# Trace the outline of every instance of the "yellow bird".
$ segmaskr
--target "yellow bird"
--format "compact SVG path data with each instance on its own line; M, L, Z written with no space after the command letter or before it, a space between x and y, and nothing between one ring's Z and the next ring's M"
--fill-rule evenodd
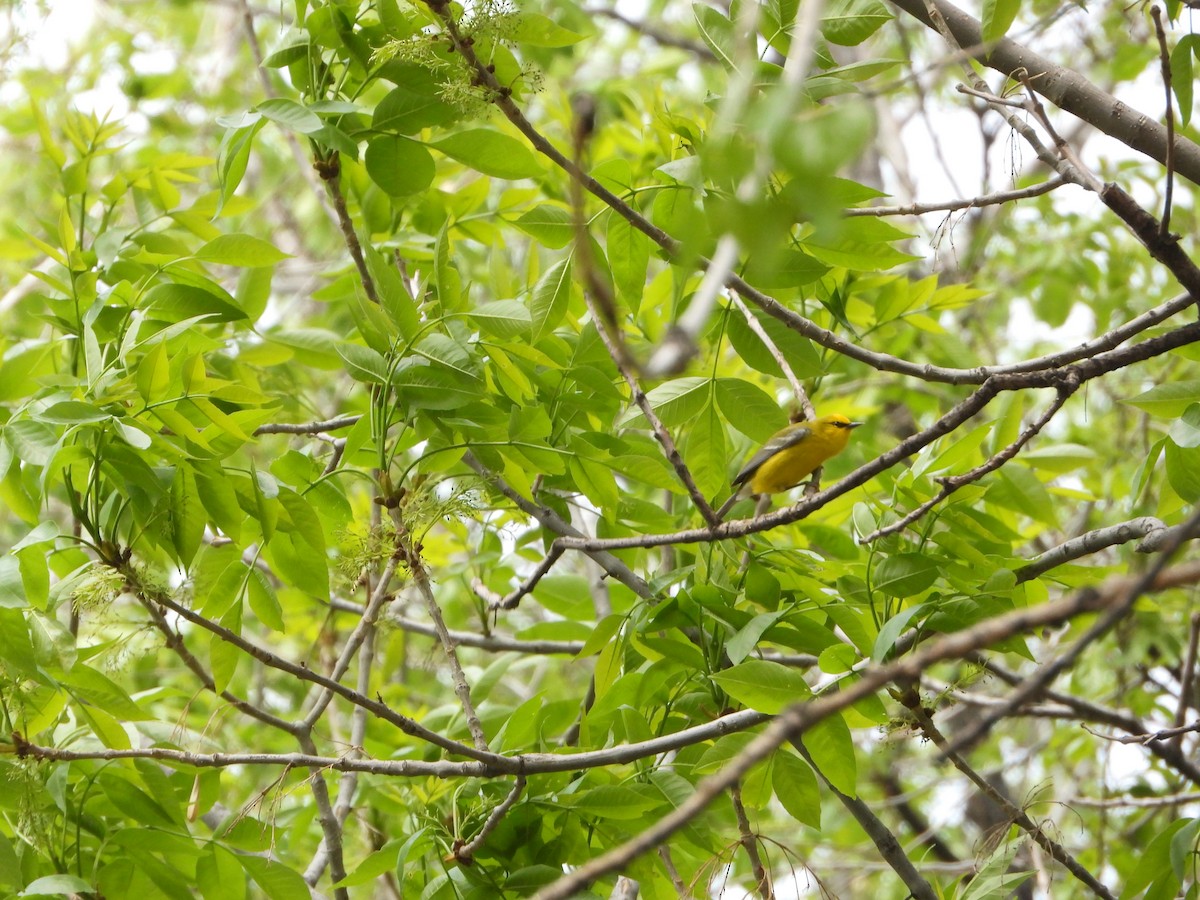
M827 461L846 448L852 430L860 426L862 422L854 422L841 414L832 414L815 420L791 424L773 435L747 463L733 480L734 492L717 512L717 518L722 519L736 501L746 494L772 494L782 492L794 487Z

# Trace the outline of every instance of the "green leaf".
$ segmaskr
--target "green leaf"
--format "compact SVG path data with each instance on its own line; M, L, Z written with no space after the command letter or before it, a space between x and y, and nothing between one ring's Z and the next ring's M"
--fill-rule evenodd
M1007 33L1018 13L1020 8L1020 0L984 0L982 12L982 39L985 44L990 44L1004 37Z
M287 866L269 859L237 853L236 859L270 900L298 900L311 897L311 892L300 874Z
M145 307L157 318L164 318L168 321L177 321L199 316L207 316L211 322L231 322L247 319L246 313L235 305L231 296L219 296L201 287L187 284L165 283L151 288L144 296Z
M605 647L609 645L613 638L620 630L626 618L621 615L611 614L600 620L592 630L584 644L576 656L578 660L597 654Z
M843 46L855 46L862 43L893 17L890 11L878 0L831 0L826 7L821 22L821 31L825 38L832 43Z
M204 900L246 900L246 877L234 854L214 842L207 845L207 852L201 855L196 864L196 885L199 889Z
M1003 504L1046 525L1053 527L1057 525L1056 507L1046 488L1033 472L1021 465L1008 465L999 471L997 482L990 487L987 494L988 500Z
M730 19L715 9L705 4L697 2L691 6L703 40L711 49L720 63L728 69L736 68L734 62L735 56L734 49L735 43L734 28Z
M542 168L533 154L525 145L513 138L490 129L470 129L430 143L430 145L446 155L486 175L511 180L536 177L542 173Z
M909 622L916 616L926 611L926 604L915 604L889 619L880 630L871 655L872 662L882 663Z
M940 568L938 562L919 553L899 553L886 557L873 571L871 581L873 587L890 597L907 598L919 594L928 588L937 580Z
M304 134L310 134L321 130L324 124L318 116L296 101L284 98L273 98L264 101L254 108L260 114L286 129Z
M26 885L25 889L15 896L22 897L30 897L54 895L93 894L95 889L94 885L76 876L67 874L56 874L37 878Z
M1197 820L1184 818L1173 821L1151 839L1136 857L1136 865L1133 871L1125 877L1124 887L1120 896L1122 900L1129 900L1140 895L1143 890L1165 873L1173 874L1171 863L1171 849L1175 835Z
M645 290L651 247L650 239L620 216L614 214L609 217L606 238L606 250L619 298L636 314L640 307L642 296Z
M337 353L342 358L349 373L356 381L365 383L386 384L389 379L388 363L383 356L370 348L357 344L343 343L336 346Z
M271 266L291 256L277 249L273 244L248 234L225 234L217 237L209 241L197 251L196 257L207 262L249 268Z
M371 139L365 151L364 161L367 171L373 181L390 196L403 197L422 192L432 184L436 167L432 154L423 146L407 138L396 136L387 135Z
M583 40L586 36L561 27L549 18L541 14L523 11L517 16L513 37L514 41L538 47L557 48L569 46Z
M466 348L452 338L442 334L432 333L427 335L415 346L415 351L427 359L440 364L470 378L478 378L479 365Z
M538 341L546 334L553 331L565 318L570 298L572 282L572 269L570 257L557 261L540 279L534 289L530 307L530 312L534 341Z
M1181 448L1191 448L1200 447L1200 403L1190 405L1171 427L1170 436L1171 441ZM1027 460L1029 454L1025 454Z
M459 117L458 110L441 99L440 93L442 86L428 69L415 65L406 65L394 72L393 77L398 80L398 86L384 97L376 106L372 120L372 129L377 132L396 132L400 134L414 134L428 127L448 124Z
M706 377L691 376L666 382L646 393L647 400L661 421L668 427L675 427L690 423L708 403L712 390L712 380ZM639 407L631 405L616 421L616 427L646 428L648 424Z
M816 282L829 271L829 266L819 261L809 254L801 251L788 248L774 253L755 253L749 258L746 268L746 278L757 287L769 290L777 290L802 287Z
M1182 448L1168 438L1165 445L1164 454L1167 478L1172 489L1180 498L1189 503L1200 502L1200 447Z
M452 371L426 364L420 360L412 364L399 368L391 379L391 384L396 388L401 402L410 409L447 410L456 409L480 399L480 392L477 384L456 374Z
M51 423L70 425L75 424L100 422L111 418L111 414L104 411L90 404L77 401L61 401L50 406L35 415L38 420Z
M299 61L307 59L309 51L309 42L305 39L274 51L266 56L261 64L265 68L282 68Z
M190 566L203 540L207 517L198 490L195 476L187 466L179 465L176 469L171 483L170 512L171 540L179 561L185 569Z
M1155 416L1172 418L1181 416L1191 404L1200 401L1200 380L1183 380L1169 382L1150 389L1124 402L1137 407Z
M802 734L802 742L817 769L835 788L851 797L856 796L857 770L854 745L849 729L842 715L833 715L821 720Z
M763 660L749 660L712 675L712 679L728 694L741 703L760 712L776 714L791 705L811 697L811 689L799 671L779 663Z
M789 365L795 375L801 379L815 378L824 374L824 367L818 353L810 341L772 317L755 312L756 320ZM771 351L761 339L751 328L742 313L731 309L728 313L727 334L738 355L746 364L760 372L779 378L783 378L783 372Z
M816 775L806 761L790 752L781 749L775 753L772 762L772 783L775 795L786 811L798 821L819 831L821 827L821 809L819 784Z
M570 213L565 209L547 204L541 204L526 212L514 221L515 225L551 249L560 249L570 243L574 237L574 227Z
M547 576L541 579L534 588L533 595L536 600L549 611L573 621L587 621L595 618L595 608L587 578L580 576L563 575L561 576Z
M606 820L633 820L642 819L651 811L663 805L661 795L646 785L629 784L625 785L605 785L573 795L560 795L559 803L582 814Z
M777 401L756 385L744 380L733 378L717 378L715 382L715 394L717 402L726 420L741 432L757 443L763 443L787 423Z
M328 561L324 555L316 553L306 542L296 540L291 534L276 534L266 551L270 558L274 571L288 584L320 600L327 600L329 595L329 580ZM273 592L268 596L265 591L257 597L262 607L252 606L257 615L265 616L269 619L276 614L272 607L276 604ZM251 590L249 599L254 600L254 583L251 579L249 586ZM279 630L283 628L282 620L278 620Z
M1192 869L1192 864L1196 850L1197 837L1200 832L1200 818L1195 818L1174 834L1171 840L1169 853L1172 870L1178 880L1182 883Z
M712 496L725 484L727 463L729 458L724 427L719 418L713 405L707 403L702 411L690 424L682 441L682 451L684 459L701 494Z
M789 610L784 609L771 613L763 613L756 616L727 641L725 647L726 653L732 663L737 664L743 661L755 648L762 635L781 618L788 614Z
M528 333L532 327L532 317L528 308L518 300L508 299L493 301L479 305L468 313L470 319L478 323L482 330L498 338L505 339Z
M1181 126L1186 128L1189 124L1193 106L1194 81L1193 54L1200 51L1200 35L1187 34L1180 37L1170 54L1171 86L1176 98Z
M283 632L285 628L281 608L274 589L263 573L255 567L248 572L247 589L247 601L260 622L275 631Z

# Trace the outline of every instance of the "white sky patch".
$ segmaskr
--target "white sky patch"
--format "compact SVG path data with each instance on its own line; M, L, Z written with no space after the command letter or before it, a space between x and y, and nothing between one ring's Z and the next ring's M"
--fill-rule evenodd
M19 4L13 16L21 32L27 35L26 68L48 68L54 70L61 70L69 61L71 48L79 43L90 32L96 16L95 0L55 0L50 6L49 12L44 18L39 15L40 11L31 4Z

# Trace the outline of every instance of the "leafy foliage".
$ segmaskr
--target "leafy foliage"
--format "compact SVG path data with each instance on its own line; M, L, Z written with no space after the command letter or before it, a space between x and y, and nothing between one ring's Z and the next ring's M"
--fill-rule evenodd
M118 4L60 69L7 48L30 100L7 110L0 380L0 885L8 894L185 897L608 895L619 875L649 898L746 890L864 896L1006 897L1029 878L1054 896L1075 896L1089 876L1130 898L1193 891L1198 819L1135 802L1196 788L1195 733L1149 735L1195 718L1195 562L1165 568L1157 585L1116 577L1168 564L1200 494L1200 377L1188 301L1162 306L1193 271L1088 198L1048 190L973 202L894 226L877 202L910 174L882 157L880 103L903 107L940 38L878 0L718 5L652 3L644 24L561 0L543 5L299 1L242 13L218 4ZM808 404L867 421L813 489L775 503L783 512L719 525L711 516L744 458ZM1117 51L1131 28L1153 40L1140 9L1099 14L1082 71L1099 84L1159 72L1154 45ZM1164 170L1141 157L1099 165L1161 215ZM1187 150L1194 35L1182 35L1168 55ZM986 3L981 33L990 42L1041 10ZM1011 687L1060 660L1056 689L1008 703ZM999 706L1003 722L952 754L962 773L950 773L940 753ZM1120 779L1108 767L1111 730L1142 736ZM78 94L96 84L121 83L120 102L104 115ZM1171 229L1192 235L1194 214L1177 178ZM1097 341L1083 347L1059 328L1083 318ZM677 339L685 351L671 366L654 361Z

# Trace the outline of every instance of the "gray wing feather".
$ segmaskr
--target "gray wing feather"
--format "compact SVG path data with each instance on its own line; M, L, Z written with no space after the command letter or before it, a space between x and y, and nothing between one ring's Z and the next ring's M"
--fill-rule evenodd
M799 427L792 430L785 429L772 437L746 464L731 483L735 486L743 484L751 479L756 471L770 458L780 452L798 443L808 437L811 431L808 427Z

